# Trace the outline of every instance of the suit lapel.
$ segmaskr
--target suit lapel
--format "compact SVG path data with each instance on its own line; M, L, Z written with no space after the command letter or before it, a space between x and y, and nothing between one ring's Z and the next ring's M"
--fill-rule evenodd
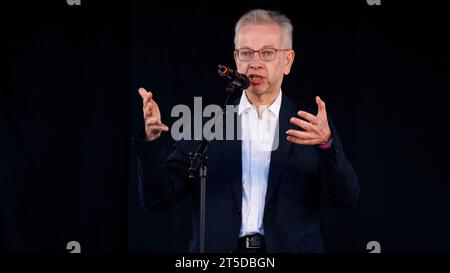
M289 154L292 144L292 143L286 140L287 136L285 132L290 129L294 129L296 125L293 125L289 122L290 118L294 116L296 112L296 110L292 100L288 98L283 94L282 99L276 133L278 133L278 148L272 151L268 179L268 185L266 194L265 205L266 209L270 203L272 197L278 183L279 183L280 177L285 167L287 158Z
M234 194L235 200L237 202L238 208L241 208L242 202L242 166L241 145L241 141L235 140L226 140L222 142L222 149L228 174L229 174L231 186Z
M241 209L242 203L242 153L241 140L237 136L238 128L240 128L240 118L238 114L234 112L233 116L234 134L234 140L227 140L219 141L221 146L225 164L230 180L231 185L235 199L237 203L238 208ZM240 100L240 95L234 102L235 106L239 104ZM226 133L226 121L225 119L224 132L224 136Z

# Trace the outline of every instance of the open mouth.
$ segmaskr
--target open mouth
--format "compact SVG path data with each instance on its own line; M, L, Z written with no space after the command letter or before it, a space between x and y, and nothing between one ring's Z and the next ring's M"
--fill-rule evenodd
M248 77L249 79L252 84L256 84L261 83L264 79L264 77L260 75L252 74L251 73Z

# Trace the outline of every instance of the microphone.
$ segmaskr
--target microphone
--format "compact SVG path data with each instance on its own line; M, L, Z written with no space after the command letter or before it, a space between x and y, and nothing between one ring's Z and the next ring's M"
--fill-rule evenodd
M222 65L218 65L218 73L220 76L228 78L235 86L239 87L239 89L243 90L249 87L250 83L250 82L248 78L245 74L242 74L228 67Z

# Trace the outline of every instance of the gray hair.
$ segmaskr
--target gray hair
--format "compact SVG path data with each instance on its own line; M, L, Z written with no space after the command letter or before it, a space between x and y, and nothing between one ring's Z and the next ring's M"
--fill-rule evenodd
M290 49L292 48L293 34L293 26L290 19L287 16L276 11L265 10L261 9L255 9L249 11L242 16L237 22L235 28L235 35L234 40L235 48L237 45L237 41L239 33L242 27L248 25L261 24L272 23L276 23L281 28L282 36L282 43Z

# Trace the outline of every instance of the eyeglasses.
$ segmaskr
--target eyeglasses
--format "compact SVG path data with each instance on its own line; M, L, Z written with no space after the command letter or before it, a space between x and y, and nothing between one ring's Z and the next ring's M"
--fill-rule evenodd
M253 50L248 48L244 48L242 49L236 49L235 51L237 54L239 60L242 61L250 61L253 59L255 51L256 53L257 51L259 55L261 60L266 61L270 61L274 60L278 51L289 51L292 49L281 49L269 48L265 48L258 50Z

